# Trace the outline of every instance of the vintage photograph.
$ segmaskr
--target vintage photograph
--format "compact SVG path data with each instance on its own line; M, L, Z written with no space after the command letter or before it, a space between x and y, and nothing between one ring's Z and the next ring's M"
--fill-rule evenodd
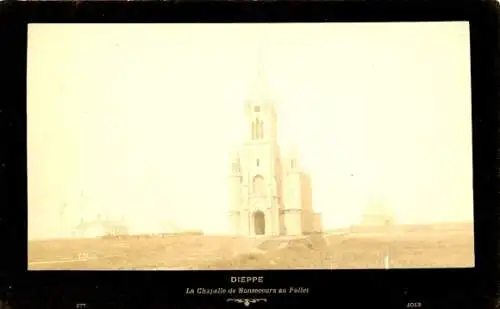
M136 24L30 24L28 30L27 101L28 177L28 270L168 270L465 268L474 267L471 92L468 22L421 22L411 23Z

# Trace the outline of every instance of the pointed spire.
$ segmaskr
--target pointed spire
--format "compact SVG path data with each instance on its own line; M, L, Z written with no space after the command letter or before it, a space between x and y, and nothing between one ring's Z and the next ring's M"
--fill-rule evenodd
M288 146L287 154L290 159L298 159L300 155L299 150L296 144L294 143L293 143Z
M256 54L256 60L255 64L256 74L254 78L251 82L247 100L248 99L249 103L256 104L264 104L269 103L270 97L269 84L264 56L263 50L257 47Z
M299 155L299 150L296 144L293 144L291 148L291 155L295 158L299 158L300 154Z

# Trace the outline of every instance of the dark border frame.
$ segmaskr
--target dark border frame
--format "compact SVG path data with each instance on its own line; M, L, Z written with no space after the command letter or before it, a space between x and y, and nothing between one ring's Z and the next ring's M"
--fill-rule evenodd
M265 286L305 286L312 290L308 297L274 297L271 303L252 305L256 307L270 306L303 307L317 301L323 305L335 307L339 304L347 304L351 307L382 306L386 308L402 308L408 301L421 301L425 306L444 308L492 308L497 258L498 221L497 216L497 165L495 157L499 142L498 76L494 69L498 67L498 6L496 2L476 1L435 1L298 2L250 3L246 2L208 3L116 2L26 3L0 3L0 35L3 43L2 96L0 112L0 125L3 133L0 155L0 175L7 177L7 189L0 204L9 206L0 215L1 255L5 260L0 271L0 288L11 294L15 303L22 307L39 307L44 304L54 308L72 308L77 301L91 303L93 307L105 306L175 306L179 308L233 307L216 297L188 298L183 295L186 287L229 287L228 276L235 273L265 276ZM271 271L137 272L26 272L27 207L26 122L26 36L28 23L84 23L221 22L369 22L422 21L453 21L466 20L470 22L471 46L472 99L473 103L474 180L476 269L391 270Z

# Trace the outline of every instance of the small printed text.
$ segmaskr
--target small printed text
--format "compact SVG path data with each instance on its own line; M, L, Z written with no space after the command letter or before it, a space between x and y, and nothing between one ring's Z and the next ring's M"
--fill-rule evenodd
M288 294L304 294L302 295L309 294L309 288L301 287L272 288L251 288L240 287L236 288L186 288L185 295L226 295L245 294L264 295L281 294L279 295Z

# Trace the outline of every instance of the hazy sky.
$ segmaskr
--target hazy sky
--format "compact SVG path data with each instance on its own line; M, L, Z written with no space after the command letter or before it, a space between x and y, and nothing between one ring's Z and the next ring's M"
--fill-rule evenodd
M324 227L343 226L358 220L363 209L376 195L395 211L398 221L408 223L472 220L472 170L470 73L468 23L421 23L230 24L76 24L30 25L28 43L28 163L29 237L49 237L65 234L82 216L92 217L99 213L113 217L124 217L137 231L155 228L160 220L174 220L182 226L203 228L206 232L225 232L228 228L227 178L230 152L242 139L244 129L243 110L249 87L257 73L258 54L262 56L273 99L278 109L280 143L284 149L294 144L299 148L303 165L312 173L314 209L323 213ZM68 207L64 217L59 213L64 202Z

